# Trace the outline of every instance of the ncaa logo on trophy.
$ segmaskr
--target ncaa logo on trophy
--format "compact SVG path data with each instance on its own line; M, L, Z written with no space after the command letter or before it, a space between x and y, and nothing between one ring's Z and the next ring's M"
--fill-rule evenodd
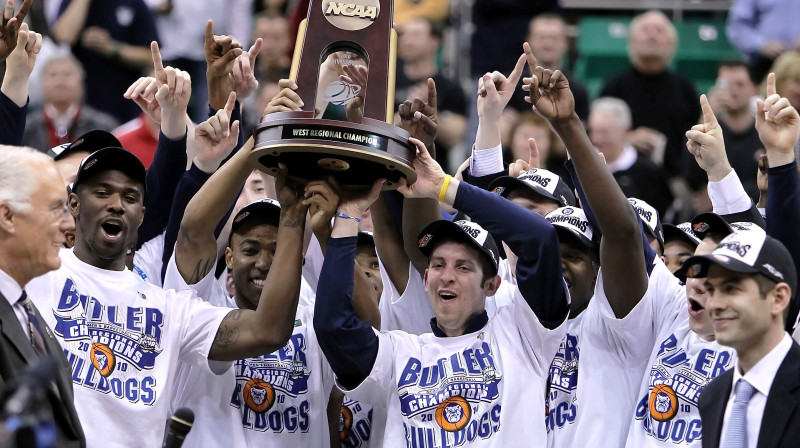
M392 0L310 0L307 18L300 25L292 63L290 78L298 85L297 94L306 102L301 111L279 112L264 116L255 130L255 146L249 161L259 169L269 174L277 174L278 162L287 165L289 179L303 183L333 174L344 188L370 187L377 178L387 178L385 188L394 188L401 177L405 177L410 185L417 179L411 165L417 149L407 141L411 135L394 125L394 94L397 36L392 27Z

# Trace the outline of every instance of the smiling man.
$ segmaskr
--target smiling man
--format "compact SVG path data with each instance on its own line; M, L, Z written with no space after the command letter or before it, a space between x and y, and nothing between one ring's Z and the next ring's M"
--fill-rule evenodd
M692 257L686 261L688 276L704 278L709 295L707 306L717 341L736 350L738 358L732 368L707 385L700 398L700 410L703 426L703 448L732 446L755 447L795 447L800 433L796 411L800 378L800 348L785 330L785 320L797 287L795 265L787 249L778 241L762 232L733 233L725 238L711 254Z
M388 416L382 444L388 446L438 447L449 446L516 446L537 441L543 447L547 436L540 416L545 404L547 370L562 338L569 307L568 294L562 279L559 246L555 230L544 218L488 192L446 176L419 140L412 139L420 152L413 164L418 177L413 185L398 188L407 197L437 198L471 216L476 222L435 221L420 232L418 245L429 261L424 277L425 289L435 316L431 321L431 332L419 336L400 331L378 332L356 317L352 300L353 282L352 272L357 246L358 221L380 193L380 180L369 193L354 194L340 202L318 286L314 322L320 345L347 396L372 406L386 408ZM486 300L500 286L498 251L489 231L495 232L519 256L515 294L490 318L486 313Z
M230 310L205 304L192 292L167 291L146 282L125 267L126 251L135 242L144 214L145 168L135 156L122 148L109 147L96 151L82 161L69 198L69 208L76 221L74 250L62 249L59 254L62 267L29 282L26 289L42 313L71 364L78 416L85 425L87 446L154 447L161 443L169 407L170 392L176 385L176 372L181 361L208 372L218 372L217 365L209 361L228 361L273 351L282 346L289 337L294 314L268 299L261 300L256 310ZM287 218L293 225L287 233L295 236L297 252L282 269L272 269L267 282L281 280L278 293L292 294L300 285L280 278L289 276L284 269L300 269L302 231L297 219ZM285 323L279 328L265 324L273 321Z

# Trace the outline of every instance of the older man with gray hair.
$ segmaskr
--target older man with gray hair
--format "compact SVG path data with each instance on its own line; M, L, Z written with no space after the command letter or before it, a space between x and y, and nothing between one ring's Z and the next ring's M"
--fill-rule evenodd
M673 199L664 172L645 155L635 149L631 143L631 112L627 104L622 99L607 97L596 99L591 105L589 119L589 135L594 146L601 152L620 187L626 196L639 198L652 205L663 218Z
M67 224L66 192L60 175L52 159L30 148L0 145L0 389L11 387L31 371L27 368L47 356L55 360L56 370L50 386L42 385L51 411L57 437L56 446L71 447L85 447L84 435L74 405L70 366L59 344L37 309L22 288L32 279L60 267L59 250L64 241L64 231Z
M634 147L648 155L658 151L665 145L663 165L670 177L683 175L687 167L684 145L685 139L684 132L698 122L699 116L698 96L691 82L682 76L667 70L678 44L677 32L668 17L659 11L649 11L634 18L629 28L628 51L632 67L609 80L600 95L619 98L625 101L631 110L633 119L629 140Z

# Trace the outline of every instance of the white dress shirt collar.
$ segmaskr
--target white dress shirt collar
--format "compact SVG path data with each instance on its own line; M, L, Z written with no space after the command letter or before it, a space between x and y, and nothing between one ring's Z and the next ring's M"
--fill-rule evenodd
M638 157L638 154L634 147L629 144L626 144L622 152L618 158L612 162L607 164L609 169L613 173L620 171L624 171L630 169L636 161Z
M22 293L22 289L18 283L6 273L0 269L0 291L12 307L17 303Z
M780 342L766 355L760 360L743 376L740 372L739 359L737 358L734 368L733 385L736 385L739 379L743 378L759 392L767 397L776 374L785 357L788 353L792 345L792 339L787 332L784 335Z

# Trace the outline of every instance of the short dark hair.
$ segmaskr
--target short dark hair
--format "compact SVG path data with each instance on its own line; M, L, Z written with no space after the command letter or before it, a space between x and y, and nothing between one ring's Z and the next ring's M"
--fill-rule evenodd
M753 84L757 84L759 82L753 76L753 72L750 67L745 61L738 59L731 59L727 60L723 60L718 63L718 67L717 72L724 68L727 69L735 69L739 68L743 69L747 73L750 80Z

